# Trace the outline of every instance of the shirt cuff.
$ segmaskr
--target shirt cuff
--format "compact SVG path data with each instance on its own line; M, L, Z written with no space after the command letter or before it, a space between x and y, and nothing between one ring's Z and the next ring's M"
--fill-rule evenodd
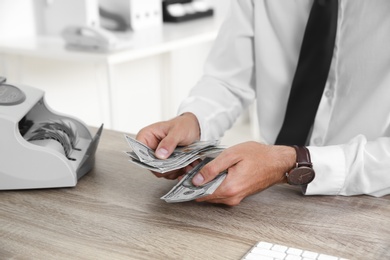
M193 96L186 99L182 102L179 108L178 113L179 115L188 112L193 113L197 118L199 123L200 131L200 140L203 141L218 140L223 136L225 129L229 128L228 119L224 117L224 111L214 104L208 100L201 97L197 97Z
M315 178L307 187L305 195L338 195L342 189L345 183L346 177L346 171L345 173L346 165L346 161L344 153L340 146L332 146L320 147L310 146L306 148L308 148L310 152L311 160L313 164L313 168L315 171Z

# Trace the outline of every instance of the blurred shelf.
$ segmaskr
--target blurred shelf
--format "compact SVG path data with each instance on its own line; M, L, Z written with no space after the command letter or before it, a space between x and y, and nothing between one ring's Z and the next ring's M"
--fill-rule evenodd
M161 26L154 28L145 29L140 31L133 32L115 33L122 42L130 43L131 47L115 50L108 52L94 52L70 50L66 49L64 41L59 37L48 37L40 36L24 38L4 39L0 39L0 54L5 54L29 57L35 57L51 59L76 61L83 62L96 62L103 61L109 64L115 64L143 58L168 52L176 49L201 43L213 41L217 35L220 24L220 21L214 17L209 17L177 24L165 23Z

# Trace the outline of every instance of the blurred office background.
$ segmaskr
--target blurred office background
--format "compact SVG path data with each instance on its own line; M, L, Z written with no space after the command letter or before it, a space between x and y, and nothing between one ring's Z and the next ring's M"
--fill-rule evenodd
M56 111L77 117L90 126L98 126L102 123L108 128L129 133L136 133L143 127L154 122L173 118L181 101L202 74L203 66L229 5L229 0L78 0L0 0L0 76L5 76L8 82L32 86L45 90L45 98L49 106ZM61 35L62 29L69 25L82 25L95 26L110 30L120 41L129 43L127 48L108 51L68 50ZM252 107L225 136L225 143L230 144L258 138L255 120L250 120ZM190 8L189 4L196 4L195 8Z

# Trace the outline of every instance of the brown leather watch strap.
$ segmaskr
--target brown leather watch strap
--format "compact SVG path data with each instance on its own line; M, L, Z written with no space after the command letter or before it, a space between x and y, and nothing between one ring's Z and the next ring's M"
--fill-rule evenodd
M304 146L301 146L293 145L296 151L297 157L296 161L297 163L296 167L305 166L312 168L312 164L309 150Z
M305 146L301 146L293 145L296 151L296 157L297 155L296 162L296 167L306 166L307 167L313 168L313 166L312 164L309 150ZM307 186L307 184L303 185L301 185L301 190L303 194L306 194Z

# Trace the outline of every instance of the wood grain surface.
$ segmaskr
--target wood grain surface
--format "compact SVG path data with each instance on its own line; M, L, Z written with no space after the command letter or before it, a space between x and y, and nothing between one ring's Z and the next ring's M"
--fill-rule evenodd
M390 259L390 196L375 198L367 196L344 197L340 196L302 196L297 189L288 185L276 186L246 199L239 205L235 207L192 202L169 204L159 199L177 182L158 178L148 171L131 164L123 152L129 149L122 133L104 130L96 155L95 169L80 179L76 187L70 188L9 191L0 191L0 259L240 259L258 241L266 241L352 259Z

